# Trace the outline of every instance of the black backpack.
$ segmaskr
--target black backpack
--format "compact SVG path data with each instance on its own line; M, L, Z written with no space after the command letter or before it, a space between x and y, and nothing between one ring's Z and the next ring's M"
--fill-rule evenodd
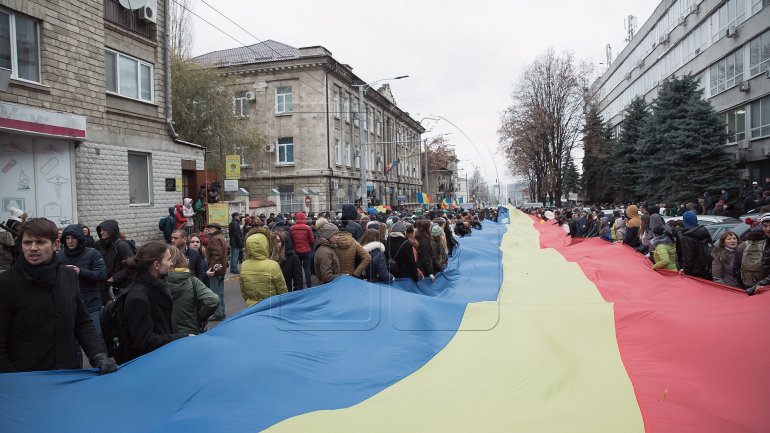
M101 311L100 316L100 321L103 339L109 356L112 357L120 364L124 363L129 360L129 353L128 348L129 336L124 321L124 312L127 294L127 290L118 295L115 299L108 301Z

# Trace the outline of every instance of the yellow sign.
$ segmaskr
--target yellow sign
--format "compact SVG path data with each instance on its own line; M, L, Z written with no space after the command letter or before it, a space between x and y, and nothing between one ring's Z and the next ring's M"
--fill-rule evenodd
M224 226L229 223L229 205L226 203L215 203L213 204L208 204L208 222L213 223L217 223Z
M176 178L176 192L182 192L183 190L183 180L180 176L180 178Z
M225 179L234 179L236 180L240 178L240 155L226 155L226 162Z

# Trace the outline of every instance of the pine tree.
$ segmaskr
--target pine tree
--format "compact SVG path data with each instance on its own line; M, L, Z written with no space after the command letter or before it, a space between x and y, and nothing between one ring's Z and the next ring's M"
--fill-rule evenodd
M563 186L563 190L567 193L574 192L578 192L580 188L580 175L578 172L573 160L569 161L564 177Z
M590 105L586 117L586 121L583 131L583 145L584 149L583 168L583 183L585 194L589 202L594 203L612 201L613 183L610 160L611 154L610 141L602 119L595 105Z
M625 111L625 115L620 135L616 141L612 142L612 148L611 169L614 185L616 185L616 198L622 201L635 201L638 197L637 192L642 175L641 158L639 150L640 139L642 135L642 129L645 125L650 115L647 104L642 97L635 97Z
M647 199L655 201L684 202L697 200L704 192L717 193L723 188L735 193L738 186L738 180L733 161L724 149L724 132L722 123L708 101L703 99L696 80L692 75L665 80L652 107L652 113L644 127L639 147L643 157L641 163L642 173L639 193Z

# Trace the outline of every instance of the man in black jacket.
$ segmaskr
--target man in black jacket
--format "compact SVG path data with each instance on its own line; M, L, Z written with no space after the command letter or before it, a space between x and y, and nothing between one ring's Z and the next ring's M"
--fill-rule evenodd
M110 289L114 288L120 290L125 289L130 283L130 276L124 264L127 259L133 256L133 252L127 241L120 238L120 229L116 220L106 220L97 226L97 230L100 240L98 244L98 249L102 256L106 266L106 279L102 287L101 294L103 304L111 299Z
M0 368L0 372L13 372L80 368L82 361L76 356L75 347L76 340L85 351L91 363L102 374L117 371L116 362L108 357L89 317L78 288L78 277L74 269L61 264L54 253L59 244L58 229L52 221L42 218L33 218L23 224L19 233L22 243L22 254L12 269L0 274Z
M241 252L244 244L243 235L240 225L240 217L239 213L235 212L231 215L231 221L228 226L230 251L230 272L233 274L239 274L238 265Z
M677 260L680 273L709 280L712 280L711 269L712 259L710 253L710 235L707 229L703 226L697 223L697 215L692 211L686 211L683 216L683 222L686 229L678 233L677 246Z

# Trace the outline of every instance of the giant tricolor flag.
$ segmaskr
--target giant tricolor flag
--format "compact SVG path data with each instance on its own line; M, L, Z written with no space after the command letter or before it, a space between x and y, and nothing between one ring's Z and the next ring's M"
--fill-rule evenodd
M463 239L447 270L435 281L372 284L341 276L329 284L273 297L239 313L201 336L179 340L122 366L120 372L100 377L90 370L0 374L0 432L211 432L494 432L642 432L757 433L769 431L770 415L768 411L770 292L750 297L735 290L675 274L654 272L646 259L627 246L594 239L572 244L559 226L539 223L518 211L511 211L509 226L485 221L482 229Z

